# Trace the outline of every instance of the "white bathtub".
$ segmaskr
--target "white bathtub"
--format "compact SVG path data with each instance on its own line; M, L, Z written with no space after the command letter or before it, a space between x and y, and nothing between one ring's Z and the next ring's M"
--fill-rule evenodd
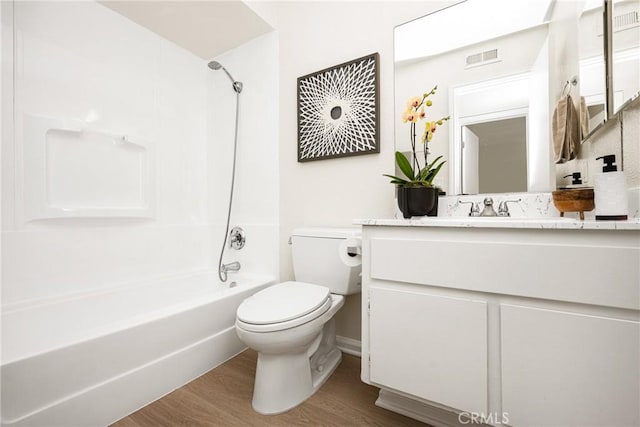
M207 271L146 282L134 285L7 309L2 312L2 426L36 425L41 426L89 426L106 425L115 421L197 377L242 351L245 347L237 338L234 327L236 309L242 300L273 282L273 278L242 275L231 277L227 284L220 283L215 272ZM238 282L235 287L228 286L233 281Z

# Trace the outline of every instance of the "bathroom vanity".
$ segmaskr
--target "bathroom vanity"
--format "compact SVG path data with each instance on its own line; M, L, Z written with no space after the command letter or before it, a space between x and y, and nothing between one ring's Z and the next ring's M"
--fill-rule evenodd
M581 221L558 218L523 219L501 218L433 218L412 220L361 220L363 257L362 309L362 381L382 388L376 404L436 426L480 423L495 425L527 426L640 425L640 220L618 222Z

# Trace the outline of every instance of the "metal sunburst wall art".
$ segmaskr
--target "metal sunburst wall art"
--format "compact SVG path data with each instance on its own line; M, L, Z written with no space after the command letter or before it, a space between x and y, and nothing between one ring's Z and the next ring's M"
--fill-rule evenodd
M298 96L298 161L301 162L374 153L379 153L379 54L375 53L370 55L298 78L297 92Z

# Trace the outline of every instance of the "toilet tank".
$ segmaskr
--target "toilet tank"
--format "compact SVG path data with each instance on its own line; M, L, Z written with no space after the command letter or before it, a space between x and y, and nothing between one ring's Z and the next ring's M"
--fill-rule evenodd
M339 253L341 244L348 238L355 238L360 239L361 233L360 228L300 228L294 230L291 237L293 264L295 279L297 281L327 286L333 294L347 295L361 292L361 265L349 266L342 261Z

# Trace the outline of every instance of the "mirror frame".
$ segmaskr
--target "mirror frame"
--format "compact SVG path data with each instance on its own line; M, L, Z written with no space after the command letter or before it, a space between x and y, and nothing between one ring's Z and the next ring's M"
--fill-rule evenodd
M613 46L612 42L613 4L613 0L604 0L603 34L604 38L605 71L606 91L606 112L607 112L604 124L615 116L613 98ZM593 132L588 135L590 137L597 132ZM594 131L598 131L597 127Z
M614 104L615 88L613 79L615 66L613 57L614 53L613 38L613 29L614 9L613 0L604 0L605 4L604 32L605 36L606 79L607 89L607 113L608 117L613 118L621 115L623 111L636 101L640 96L640 90L627 99L623 100L617 111Z

